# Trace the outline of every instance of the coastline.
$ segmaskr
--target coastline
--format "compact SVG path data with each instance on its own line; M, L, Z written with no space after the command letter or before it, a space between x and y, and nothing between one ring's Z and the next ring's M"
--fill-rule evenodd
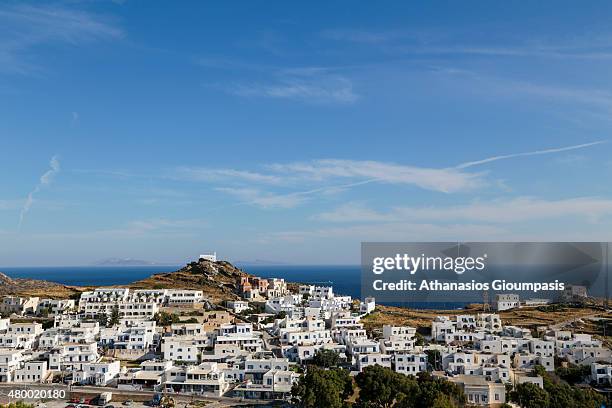
M83 266L48 266L26 267L0 267L0 271L12 278L43 280L71 287L92 287L128 285L158 274L171 273L181 269L184 265L103 266L95 265ZM338 293L356 298L361 298L360 265L274 265L252 264L238 264L237 266L247 273L266 278L278 277L290 282L313 284L325 284L334 286ZM393 307L409 308L425 310L458 310L464 308L469 302L394 302L384 304Z

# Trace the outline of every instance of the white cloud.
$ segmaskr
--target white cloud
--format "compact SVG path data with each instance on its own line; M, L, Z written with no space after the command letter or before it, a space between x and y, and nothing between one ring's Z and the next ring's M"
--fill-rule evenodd
M87 12L75 10L59 6L14 4L4 3L0 8L0 70L16 73L28 73L37 69L34 65L27 60L27 52L36 46L54 43L76 45L91 41L109 39L122 38L123 32L113 24L102 19L98 16Z
M411 220L425 221L456 222L499 223L500 224L551 219L576 217L594 221L606 216L612 216L612 200L589 197L583 197L554 200L547 200L524 197L520 197L509 200L495 200L487 202L476 202L465 205L441 207L396 207L386 212L381 212L356 204L347 204L333 211L319 214L314 218L322 221L342 223L359 222L365 223L385 221L404 222Z
M181 179L196 181L211 181L234 180L239 180L251 182L270 184L281 184L284 180L282 176L265 174L250 171L231 169L220 169L197 167L178 167L170 177Z
M258 82L254 83L238 83L228 88L229 92L236 95L246 97L261 97L277 99L286 99L319 104L351 104L357 101L359 97L354 91L352 81L346 77L335 75L333 76L325 75L305 78L296 76L279 78L273 81L265 83Z
M434 70L437 73L452 76L454 81L458 77L469 82L469 87L474 92L478 92L486 98L503 96L509 98L516 98L543 101L548 103L542 106L548 109L558 106L565 106L580 107L580 109L573 108L572 115L563 114L566 120L584 122L579 118L585 115L609 121L612 116L612 93L604 89L571 87L564 84L559 85L540 82L536 83L493 76L463 69L443 68Z
M331 211L317 214L311 218L316 220L336 223L367 222L385 222L394 221L398 219L395 214L383 213L367 207L360 203L347 203Z
M455 225L440 225L425 223L394 223L383 223L314 229L310 230L299 230L274 232L260 235L259 242L266 243L277 241L298 242L303 242L314 239L334 239L341 238L352 242L375 241L408 241L447 240L451 241L464 240L476 241L496 237L500 238L504 236L505 230L496 226L459 224Z
M594 146L604 142L597 141L583 144L495 156L463 163L454 167L442 168L430 168L373 161L326 159L280 164L273 164L266 166L268 173L243 170L193 167L181 167L173 171L171 177L177 179L210 182L229 181L236 182L237 186L220 187L215 190L235 196L243 200L235 205L249 204L265 208L291 208L303 203L311 196L318 194L331 194L369 183L382 183L400 185L411 185L427 190L446 193L452 193L469 191L487 184L483 173L470 171L465 169L501 160L531 156L560 153ZM279 187L316 185L325 182L338 182L342 180L350 181L346 183L316 187L309 189L283 193L279 192L264 191L259 188L254 188L252 184L264 184Z
M323 180L331 178L362 178L383 183L415 185L424 189L442 192L452 192L468 190L483 184L482 173L470 173L454 168L443 169L427 168L374 161L362 161L329 159L307 162L284 164L276 164L269 167L273 170L280 172L287 172L314 180Z
M225 58L201 58L196 61L200 66L209 69L223 69L226 73L235 71L237 80L220 83L207 83L205 86L238 96L253 98L264 98L290 100L316 104L335 104L342 105L355 103L359 99L359 95L355 92L352 79L342 73L345 69L338 67L312 66L281 67ZM256 74L257 80L246 80L254 73Z
M264 208L292 208L302 203L306 199L304 194L299 193L281 194L276 194L262 191L257 189L249 188L242 188L222 187L215 190L232 195L242 200L239 204L255 205Z
M131 221L123 228L114 231L129 235L131 234L138 235L153 232L158 232L169 233L202 228L207 227L207 222L200 219L179 219L181 220L162 218L155 218L151 219L144 219Z
M21 210L19 220L18 227L20 230L27 213L29 212L34 201L34 195L40 191L44 187L50 184L55 176L60 170L60 164L58 156L53 156L50 161L49 165L50 169L43 174L40 178L39 182L34 188L28 195L25 201Z
M179 219L157 218L151 218L149 219L138 219L127 222L114 228L96 229L81 231L51 232L23 234L26 239L63 240L93 240L101 238L105 239L132 238L166 238L187 237L196 235L209 226L207 220L201 219Z
M588 33L584 35L561 39L555 37L554 42L546 38L536 39L532 38L522 41L515 41L500 45L490 45L482 43L457 43L455 33L443 31L377 30L379 31L347 28L338 28L321 31L321 36L335 41L352 43L375 47L376 50L395 55L421 55L462 56L537 58L562 59L611 59L612 38L608 35L598 36Z
M284 208L292 208L300 204L309 199L309 196L320 194L327 194L329 195L336 194L349 188L370 183L375 180L366 180L357 182L335 185L325 186L306 190L296 191L288 193L280 194L265 192L257 189L247 188L236 188L226 187L218 188L215 190L231 194L244 200L234 205L254 205L263 208L271 208L275 207Z

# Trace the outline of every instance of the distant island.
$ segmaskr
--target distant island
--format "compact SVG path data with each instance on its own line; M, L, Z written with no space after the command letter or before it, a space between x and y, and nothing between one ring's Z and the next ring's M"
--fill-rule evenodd
M162 264L152 261L130 258L107 258L94 262L93 265L98 266L147 266L162 265Z

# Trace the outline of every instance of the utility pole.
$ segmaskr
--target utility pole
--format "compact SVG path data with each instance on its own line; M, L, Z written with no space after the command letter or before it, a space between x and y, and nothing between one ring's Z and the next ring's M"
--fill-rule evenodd
M605 258L606 266L605 264L606 269L605 278L605 289L606 293L605 300L605 308L607 311L609 304L609 252L610 242L606 242L606 254Z

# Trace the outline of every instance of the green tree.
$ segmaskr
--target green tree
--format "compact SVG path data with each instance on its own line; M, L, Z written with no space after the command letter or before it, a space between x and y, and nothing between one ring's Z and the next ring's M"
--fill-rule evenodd
M436 402L442 406L448 406L455 407L462 406L465 402L465 396L459 386L443 378L437 378L426 372L418 374L418 380L419 392L418 397L414 406L417 408L426 408L431 406L435 406Z
M337 352L333 350L329 350L319 349L316 353L311 363L319 367L326 368L337 367L340 360L340 356Z
M559 367L554 371L560 378L566 381L571 385L583 382L586 377L590 375L590 366L586 365L578 365L570 364L566 367Z
M49 309L44 307L42 308L41 308L39 312L39 316L44 318L48 317L49 313Z
M360 390L357 406L381 408L429 408L433 407L444 408L462 407L465 403L465 397L460 387L442 378L437 378L427 373L421 373L416 377L394 372L393 370L376 365L377 366L368 367L355 378Z
M22 401L16 401L18 402L13 402L7 405L6 408L34 408L34 406L33 404L29 404Z
M113 326L119 324L120 318L119 308L118 305L114 305L111 311L111 314L108 323L109 326Z
M547 393L550 401L549 406L554 407L597 408L604 404L605 398L589 388L581 388L569 385L565 380L582 382L582 377L586 371L583 367L570 365L567 371L561 369L561 373L566 378L562 381L552 376L541 366L535 366L534 373L543 377L543 383L544 389Z
M460 407L451 397L442 394L437 397L436 398L432 403L431 408L456 408Z
M524 383L517 385L510 395L511 401L518 403L521 407L528 408L548 408L550 405L550 400L548 392L542 389L538 386L532 383Z
M42 322L42 326L43 330L46 330L54 327L54 320L49 319L49 320L44 321Z
M96 319L101 327L106 327L109 319L108 320L108 315L105 313L99 313L96 317Z
M443 370L442 358L441 354L439 350L425 350L425 354L427 354L428 361L431 366L432 366L433 370L439 371Z
M347 406L345 401L353 392L353 383L348 371L341 369L335 369L327 370L319 368L315 366L308 366L307 371L292 388L292 401L296 406L304 408L318 408L322 407L337 408L341 408Z
M378 365L374 365L366 368L357 375L355 379L360 390L358 402L363 406L382 408L388 408L397 406L406 407L412 407L419 392L419 388L415 377L403 375Z
M180 322L180 319L178 315L165 312L162 311L155 314L154 317L157 326L168 326L174 323L176 323Z

